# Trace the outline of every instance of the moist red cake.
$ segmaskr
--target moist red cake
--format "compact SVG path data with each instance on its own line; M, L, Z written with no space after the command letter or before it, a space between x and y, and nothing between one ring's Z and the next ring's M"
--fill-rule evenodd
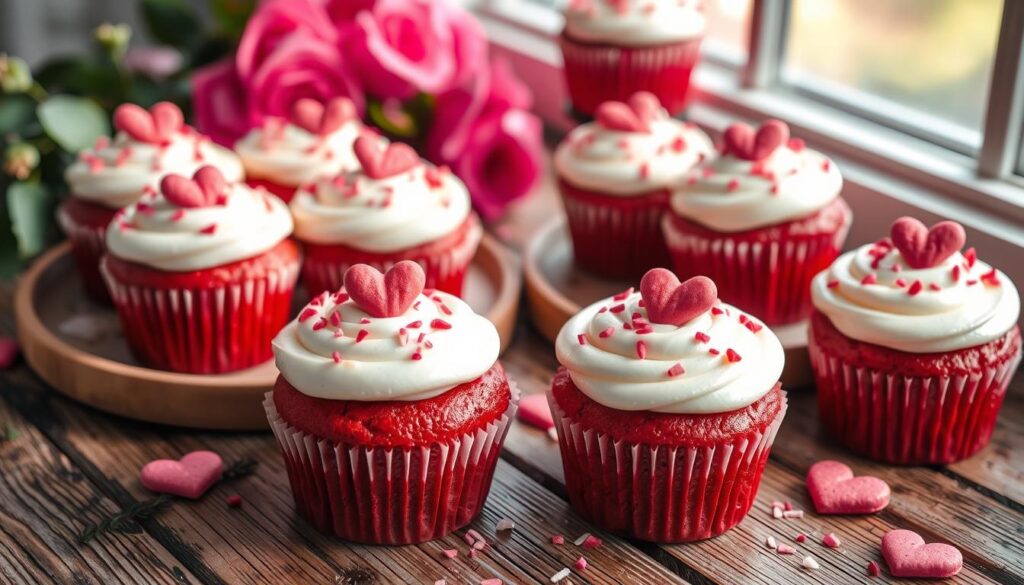
M107 227L116 214L117 210L98 204L85 201L71 196L58 207L58 221L71 242L71 249L83 286L90 297L97 301L110 304L110 297L98 268L100 260L105 251L104 236Z
M264 189L286 202L290 202L296 192L296 187L280 185L269 180L248 178L245 183L256 189Z

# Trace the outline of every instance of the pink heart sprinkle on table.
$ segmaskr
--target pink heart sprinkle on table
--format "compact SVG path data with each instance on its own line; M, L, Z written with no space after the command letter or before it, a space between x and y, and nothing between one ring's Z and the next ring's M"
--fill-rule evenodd
M215 483L220 479L223 469L222 458L212 451L194 451L177 460L162 459L149 462L140 471L140 480L143 486L152 491L194 499L198 499Z
M942 543L926 543L920 535L910 530L898 529L886 533L882 538L881 551L891 574L895 577L924 578L941 578L950 577L959 573L963 566L963 558L961 553L956 547Z
M870 476L855 476L849 466L837 461L826 460L814 464L807 473L807 488L818 513L841 515L874 513L883 509L888 505L890 497L890 489L887 483L878 478Z

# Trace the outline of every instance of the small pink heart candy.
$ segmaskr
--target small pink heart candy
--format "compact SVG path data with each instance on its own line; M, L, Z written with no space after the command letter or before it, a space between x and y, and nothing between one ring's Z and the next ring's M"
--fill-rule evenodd
M758 161L768 157L780 146L787 143L789 139L789 128L784 122L772 119L764 122L756 131L748 125L743 123L735 123L728 127L723 135L725 146L725 151L745 160Z
M806 484L818 514L867 514L880 511L888 505L890 497L890 489L887 483L878 478L870 476L861 476L855 477L850 467L838 461L825 460L815 463L808 471Z
M644 121L630 105L616 101L608 101L599 105L595 113L595 119L600 126L610 130L624 132L645 133L650 131L649 123Z
M542 393L538 393L523 396L520 400L517 413L519 419L531 425L546 431L554 426L554 421L546 396Z
M166 200L173 205L182 208L198 208L207 206L207 197L200 185L193 180L178 174L168 174L161 179L160 190Z
M355 303L369 315L380 318L399 316L406 312L423 290L425 283L425 275L422 268L415 262L406 260L397 263L383 274L367 264L357 264L350 267L343 276L346 292Z
M924 578L944 578L956 575L963 567L962 553L955 547L942 543L926 543L920 535L910 530L898 529L886 533L882 538L881 551L893 577Z
M649 128L650 123L656 120L663 109L659 100L654 94L645 91L641 91L631 95L627 102L632 109L643 124Z
M682 325L710 309L717 300L717 288L712 280L704 276L693 277L682 283L671 271L661 268L653 268L641 278L640 289L649 320L654 323Z
M890 232L891 240L909 266L916 269L923 269L937 266L962 248L966 240L966 235L962 225L952 221L942 221L929 228L913 217L901 217L892 224Z
M373 179L382 179L397 175L415 168L421 163L419 156L410 146L402 143L388 143L378 136L363 133L355 142L353 146L355 154L360 163L364 174Z
M115 127L127 134L137 141L155 144L162 144L170 141L174 134L180 131L184 124L184 118L180 108L169 102L159 102L148 110L134 104L123 104L115 110L113 118Z
M197 500L215 483L220 479L223 469L221 457L212 451L193 451L176 461L164 459L149 462L140 471L140 480L143 486L152 491L159 493L165 493Z
M354 104L349 98L339 97L331 100L327 103L326 107L318 101L310 98L303 98L294 103L292 110L292 121L300 127L313 134L324 136L336 131L349 121L356 118L357 114Z
M169 142L173 136L181 130L184 125L184 117L180 108L176 105L170 102L165 101L153 105L149 111L154 123L155 128L158 141L163 142Z
M193 181L198 185L205 195L206 201L206 206L210 206L215 205L224 194L228 187L228 183L221 172L215 167L207 165L202 167L196 171L193 177Z

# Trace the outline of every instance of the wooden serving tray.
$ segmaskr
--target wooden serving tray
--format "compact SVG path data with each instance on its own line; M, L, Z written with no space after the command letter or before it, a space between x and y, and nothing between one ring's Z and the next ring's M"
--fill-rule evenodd
M526 294L531 320L544 337L553 342L564 323L584 307L602 298L609 297L637 284L636 282L603 279L581 270L574 263L571 238L564 218L558 217L547 223L535 233L527 245L523 264L526 283ZM790 387L812 384L813 380L807 348L807 322L771 328L785 347L786 362L782 377L783 384Z
M19 283L15 298L17 330L25 359L40 377L67 396L96 408L122 416L157 423L209 429L242 430L264 429L268 427L261 401L265 392L271 389L278 372L271 361L246 370L220 375L190 375L151 369L138 364L127 349L114 308L98 306L85 298L73 265L69 243L61 244L38 259ZM501 339L501 351L505 350L513 335L521 286L518 261L494 239L486 235L467 273L465 299L479 313L488 317L495 325ZM300 291L295 298L304 298Z

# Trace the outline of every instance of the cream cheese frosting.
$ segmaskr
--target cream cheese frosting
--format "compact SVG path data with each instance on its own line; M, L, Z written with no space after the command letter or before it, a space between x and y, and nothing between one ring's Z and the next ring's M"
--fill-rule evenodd
M777 147L763 160L747 160L728 152L697 167L675 190L671 198L671 208L680 216L720 232L739 232L778 224L808 217L827 206L839 196L843 182L837 166L825 155L807 148L797 139Z
M959 350L984 344L1002 336L1016 324L1021 309L1018 291L1006 275L977 259L973 249L953 254L935 266L916 269L910 266L900 252L886 239L841 255L830 268L818 274L812 282L812 298L814 306L825 315L840 332L853 339L911 353L929 353Z
M405 401L429 399L481 376L498 361L499 337L493 323L476 313L460 298L438 291L423 291L403 314L391 317L373 317L361 308L342 290L334 294L323 293L303 309L296 320L285 327L272 342L276 363L283 377L302 394L324 399L366 401L401 400Z
M448 170L423 163L395 175L374 179L359 171L350 172L331 179L322 179L309 188L298 191L290 205L295 221L296 236L302 241L319 244L342 244L366 251L383 253L397 251L434 241L455 231L469 216L471 208L468 192L462 182Z
M769 392L779 380L784 362L783 348L771 330L736 308L720 303L680 326L650 322L641 294L631 290L600 301L583 309L563 326L556 340L556 357L567 370L574 384L586 395L602 405L620 410L688 414L729 412L752 404Z
M706 20L699 0L571 0L565 12L565 34L573 40L585 42L629 46L645 46L658 45L698 38L703 35L706 27Z
M694 125L673 119L660 106L655 117L649 123L648 132L632 132L606 128L600 122L591 122L574 129L555 151L554 164L559 175L572 185L611 195L626 196L643 194L679 183L696 164L714 156L714 147L709 137Z
M175 205L157 190L150 190L136 203L121 210L106 231L106 242L111 255L165 271L182 272L210 268L254 257L273 248L291 233L293 225L287 206L277 198L239 183L227 185L219 204L186 208Z
M350 120L337 129L323 136L307 131L301 127L274 117L259 127L253 129L235 144L235 149L242 161L248 178L268 180L281 185L297 187L311 183L322 177L333 177L341 173L357 169L359 165L351 147L359 135L361 126L357 120Z

